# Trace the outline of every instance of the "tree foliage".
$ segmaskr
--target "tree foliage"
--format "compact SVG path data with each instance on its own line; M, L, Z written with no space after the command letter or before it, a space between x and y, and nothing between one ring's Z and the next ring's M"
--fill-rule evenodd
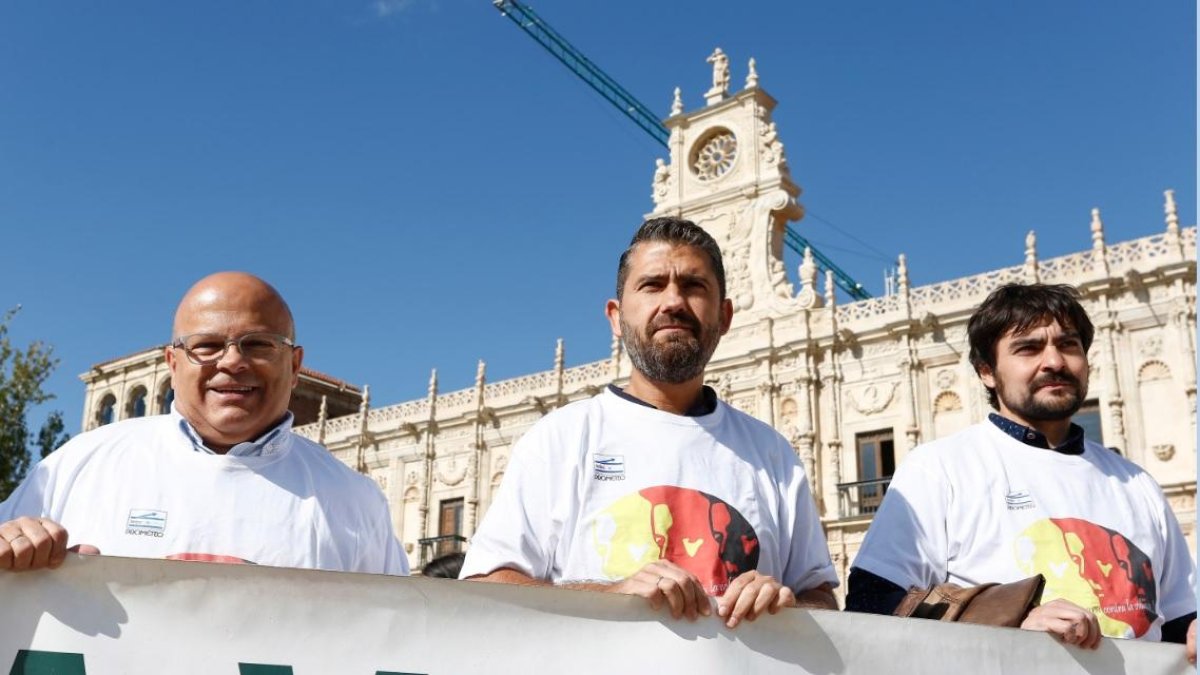
M6 312L0 322L0 500L7 498L25 476L32 463L32 453L36 448L43 458L70 437L63 433L64 427L61 411L53 411L35 436L30 435L27 418L31 408L55 398L42 387L60 361L53 356L53 347L37 340L24 348L14 347L9 336L9 324L19 310L20 306Z

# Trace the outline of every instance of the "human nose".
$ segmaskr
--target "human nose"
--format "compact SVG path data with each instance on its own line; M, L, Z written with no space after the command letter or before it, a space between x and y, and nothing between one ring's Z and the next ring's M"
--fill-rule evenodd
M232 339L227 342L225 351L218 360L216 364L218 368L229 370L236 369L247 365L247 361L242 351L240 341Z
M684 296L681 287L676 283L668 283L661 295L661 304L664 311L671 311L684 307Z
M1064 367L1065 363L1062 353L1055 345L1048 345L1043 352L1042 368L1048 370L1060 370Z

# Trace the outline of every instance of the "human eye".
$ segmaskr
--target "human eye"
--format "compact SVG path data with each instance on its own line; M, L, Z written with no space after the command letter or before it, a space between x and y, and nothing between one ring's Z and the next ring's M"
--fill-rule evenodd
M214 355L222 351L225 344L224 340L218 336L212 335L194 335L186 339L184 343L188 351L202 357Z
M249 334L242 337L238 344L244 353L259 355L267 355L273 353L278 346L278 341L275 336L268 334Z

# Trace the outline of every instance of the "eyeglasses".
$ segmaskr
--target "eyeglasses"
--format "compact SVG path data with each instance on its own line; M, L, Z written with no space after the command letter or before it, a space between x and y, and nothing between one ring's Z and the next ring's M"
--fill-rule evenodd
M211 334L195 334L179 337L170 345L174 348L180 348L184 350L188 358L193 364L204 366L216 364L225 356L230 345L236 345L240 354L247 360L263 363L274 361L285 347L295 348L294 342L286 336L272 333L258 332L245 334L235 338L227 338L221 335Z

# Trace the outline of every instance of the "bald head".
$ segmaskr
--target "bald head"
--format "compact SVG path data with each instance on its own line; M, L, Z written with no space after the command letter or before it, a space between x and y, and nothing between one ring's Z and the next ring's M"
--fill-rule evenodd
M279 423L286 415L292 389L297 385L304 349L291 344L295 336L292 314L285 301L273 287L258 277L243 272L221 272L201 279L183 297L174 316L172 345L166 348L166 358L172 374L176 410L189 421L210 449L220 453L239 443L255 439ZM214 361L198 360L183 347L185 337L191 344L202 344L221 355Z
M271 323L270 330L295 338L294 321L289 307L277 290L261 278L248 273L228 271L215 273L200 280L189 289L180 302L175 313L173 325L173 337L178 337L191 333L192 319L198 314L252 311Z

